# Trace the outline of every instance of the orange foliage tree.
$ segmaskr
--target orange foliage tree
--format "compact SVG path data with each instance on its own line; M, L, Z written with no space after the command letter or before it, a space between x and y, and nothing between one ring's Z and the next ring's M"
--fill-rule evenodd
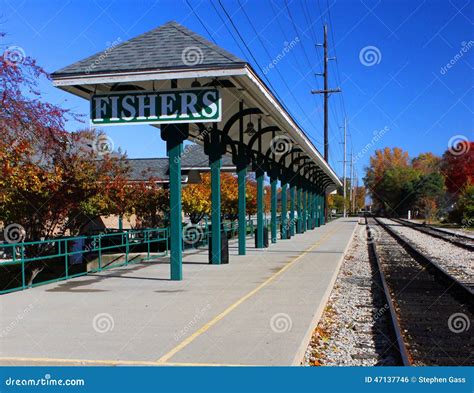
M183 188L182 193L182 202L183 210L189 217L192 223L197 223L206 215L210 215L211 211L211 177L210 173L203 173L201 176L201 182L196 184L190 184ZM226 217L232 220L236 220L238 213L238 186L237 179L232 173L221 172L221 214ZM251 215L256 213L256 202L257 188L256 183L252 178L247 178L246 197L246 212ZM265 203L267 211L270 209L270 190L268 186L265 196Z
M3 55L0 59L0 127L2 134L0 142L0 220L5 227L13 223L24 226L27 241L67 234L77 234L84 223L98 215L111 212L114 208L108 202L116 201L126 181L128 170L124 164L122 158L98 151L96 142L100 137L99 131L91 130L68 134L64 127L69 112L42 100L37 84L40 78L50 78L33 59L27 57L17 62L11 62ZM112 195L112 190L116 190L116 196Z

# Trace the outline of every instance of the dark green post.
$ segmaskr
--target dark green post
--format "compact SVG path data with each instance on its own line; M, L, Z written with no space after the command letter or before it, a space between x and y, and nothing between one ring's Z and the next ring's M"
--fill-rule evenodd
M324 195L324 190L323 193L321 195L321 206L322 204L321 210L322 214L321 215L321 224L324 225L325 225L325 221L326 207L325 199L326 199Z
M293 184L294 185L290 185L290 224L289 228L290 236L294 236L295 234L295 185Z
M264 228L264 207L263 209L264 189L263 185L264 177L264 171L261 169L257 169L256 173L257 189L257 243L257 248L264 248L263 236L264 232L263 226Z
M277 240L277 179L271 179L271 242L276 244Z
M287 184L282 182L281 185L281 239L287 239L287 230L288 232L287 223Z
M302 193L303 207L303 224L302 222L303 230L303 234L307 229L307 193L306 189L303 189Z
M166 141L167 154L169 161L169 180L170 202L170 212L169 216L170 222L170 254L171 280L182 280L182 220L181 191L181 157L183 142L188 136L188 124L163 124L161 127L161 138Z
M247 232L246 223L246 179L247 169L245 165L241 165L243 166L238 166L238 229L239 233L238 237L239 251L239 255L246 255L246 230Z
M320 227L321 223L321 212L320 197L319 193L316 194L317 212L317 227Z
M302 233L302 191L301 187L298 187L297 190L297 232L298 234Z
M211 222L212 226L211 231L212 249L211 264L221 264L221 200L220 179L221 159L219 137L218 130L215 122L211 134L210 159L211 181Z

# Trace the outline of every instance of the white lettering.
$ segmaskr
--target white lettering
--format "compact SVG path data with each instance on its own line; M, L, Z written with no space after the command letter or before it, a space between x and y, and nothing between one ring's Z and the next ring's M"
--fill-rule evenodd
M95 117L94 121L103 121L103 115L105 115L107 106L106 105L109 101L109 97L95 97Z
M123 105L122 115L122 119L126 121L130 121L136 117L136 110L134 105L135 103L135 96L129 95L127 95L123 97L122 107ZM129 116L126 116L125 111L129 112Z
M111 98L110 96L111 104L111 116L110 121L119 121L120 119L118 113L118 103L119 97L117 96L112 96Z
M217 92L215 91L209 91L203 94L203 103L202 116L206 117L207 118L211 118L215 116L217 114L218 110L217 101L216 103L217 97ZM210 113L207 112L206 109L211 109Z
M155 120L159 118L156 115L156 97L153 93L148 95L139 95L138 98L138 107L139 115L137 119L142 120ZM149 115L147 118L145 115L145 109L149 109ZM148 97L149 99L149 104L145 104L145 98Z
M195 93L182 93L181 96L181 118L188 118L190 117L188 113L188 111L190 111L193 117L198 117L199 113L198 115L195 105L197 104L197 97Z
M159 116L163 119L173 119L177 118L177 111L176 109L173 113L173 107L174 107L176 103L175 98L175 94L162 94L161 97L161 116Z

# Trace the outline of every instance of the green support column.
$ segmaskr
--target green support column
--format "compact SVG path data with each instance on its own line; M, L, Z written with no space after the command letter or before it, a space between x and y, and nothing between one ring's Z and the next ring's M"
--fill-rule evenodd
M171 147L169 141L167 144L167 149L169 161L169 180L170 202L170 253L171 275L171 280L182 280L182 218L181 195L181 164L182 142L176 145Z
M290 219L289 232L290 236L294 236L295 234L295 187L294 185L290 185Z
M216 126L215 125L211 132L210 160L211 180L211 222L212 226L211 231L212 249L211 264L221 264L221 185L220 178L221 160L219 136Z
M170 276L171 280L182 280L182 216L181 193L181 157L183 146L183 142L189 135L189 124L164 124L160 126L162 139L166 141L166 146L169 163L169 183L170 205L170 211L169 215L170 225L169 241L170 247Z
M325 225L325 220L326 208L325 197L323 193L321 196L321 206L322 204L321 210L322 214L321 215L321 225Z
M271 179L271 240L272 244L277 242L277 180L275 179Z
M320 193L318 196L319 215L319 226L323 225L322 224L323 210L323 209L321 197Z
M297 233L302 233L302 222L303 224L302 217L302 191L301 187L298 187L297 190L297 217L298 215L297 224Z
M302 193L303 205L303 232L306 232L307 228L308 209L307 202L307 191L305 190L304 189Z
M264 248L263 236L264 232L263 226L264 228L264 207L263 209L264 189L263 185L264 177L264 171L260 169L256 170L257 192L257 248Z
M239 255L246 255L246 230L247 232L246 223L246 181L247 169L245 165L238 168L238 222L238 243Z
M301 189L301 233L304 233L305 231L305 218L306 214L305 207L305 193L304 189Z
M308 230L312 230L313 228L313 208L312 204L311 191L309 190L307 195L308 205L308 222L307 227L308 225Z
M287 234L288 230L287 225L288 221L287 220L287 184L282 182L281 185L281 239L287 239Z
M317 207L315 198L315 194L313 190L311 193L312 204L313 208L313 227L311 228L315 229L316 227L316 212Z
M211 264L221 264L221 211L220 207L221 203L220 180L221 158L210 163L211 175L211 222L212 226L211 230L212 246L212 253Z

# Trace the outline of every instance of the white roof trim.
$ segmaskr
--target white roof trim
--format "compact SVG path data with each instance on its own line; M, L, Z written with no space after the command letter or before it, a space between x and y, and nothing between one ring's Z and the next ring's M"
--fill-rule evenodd
M63 76L54 77L53 82L53 86L68 86L88 84L100 84L122 82L135 82L155 80L183 79L194 78L203 78L207 77L211 78L219 76L237 76L246 74L245 68L229 68L225 69L209 68L211 69L163 71L155 71L125 72L102 74L94 74L70 76Z
M337 185L342 186L342 183L330 166L324 159L304 133L287 113L285 109L281 107L280 103L276 100L271 92L265 86L257 75L255 75L251 69L247 68L247 72L246 74L249 78L266 97L276 108L293 129L295 132L297 141L303 148L316 162L331 178Z
M250 80L265 97L282 117L292 130L296 141L301 147L331 179L338 186L342 186L340 179L316 149L313 144L278 101L257 75L252 70L248 65L243 67L215 68L188 70L190 69L177 70L122 72L103 74L96 74L69 76L55 76L53 80L53 85L59 87L63 86L86 85L126 82L134 82L156 80L199 78L225 76L247 76Z

